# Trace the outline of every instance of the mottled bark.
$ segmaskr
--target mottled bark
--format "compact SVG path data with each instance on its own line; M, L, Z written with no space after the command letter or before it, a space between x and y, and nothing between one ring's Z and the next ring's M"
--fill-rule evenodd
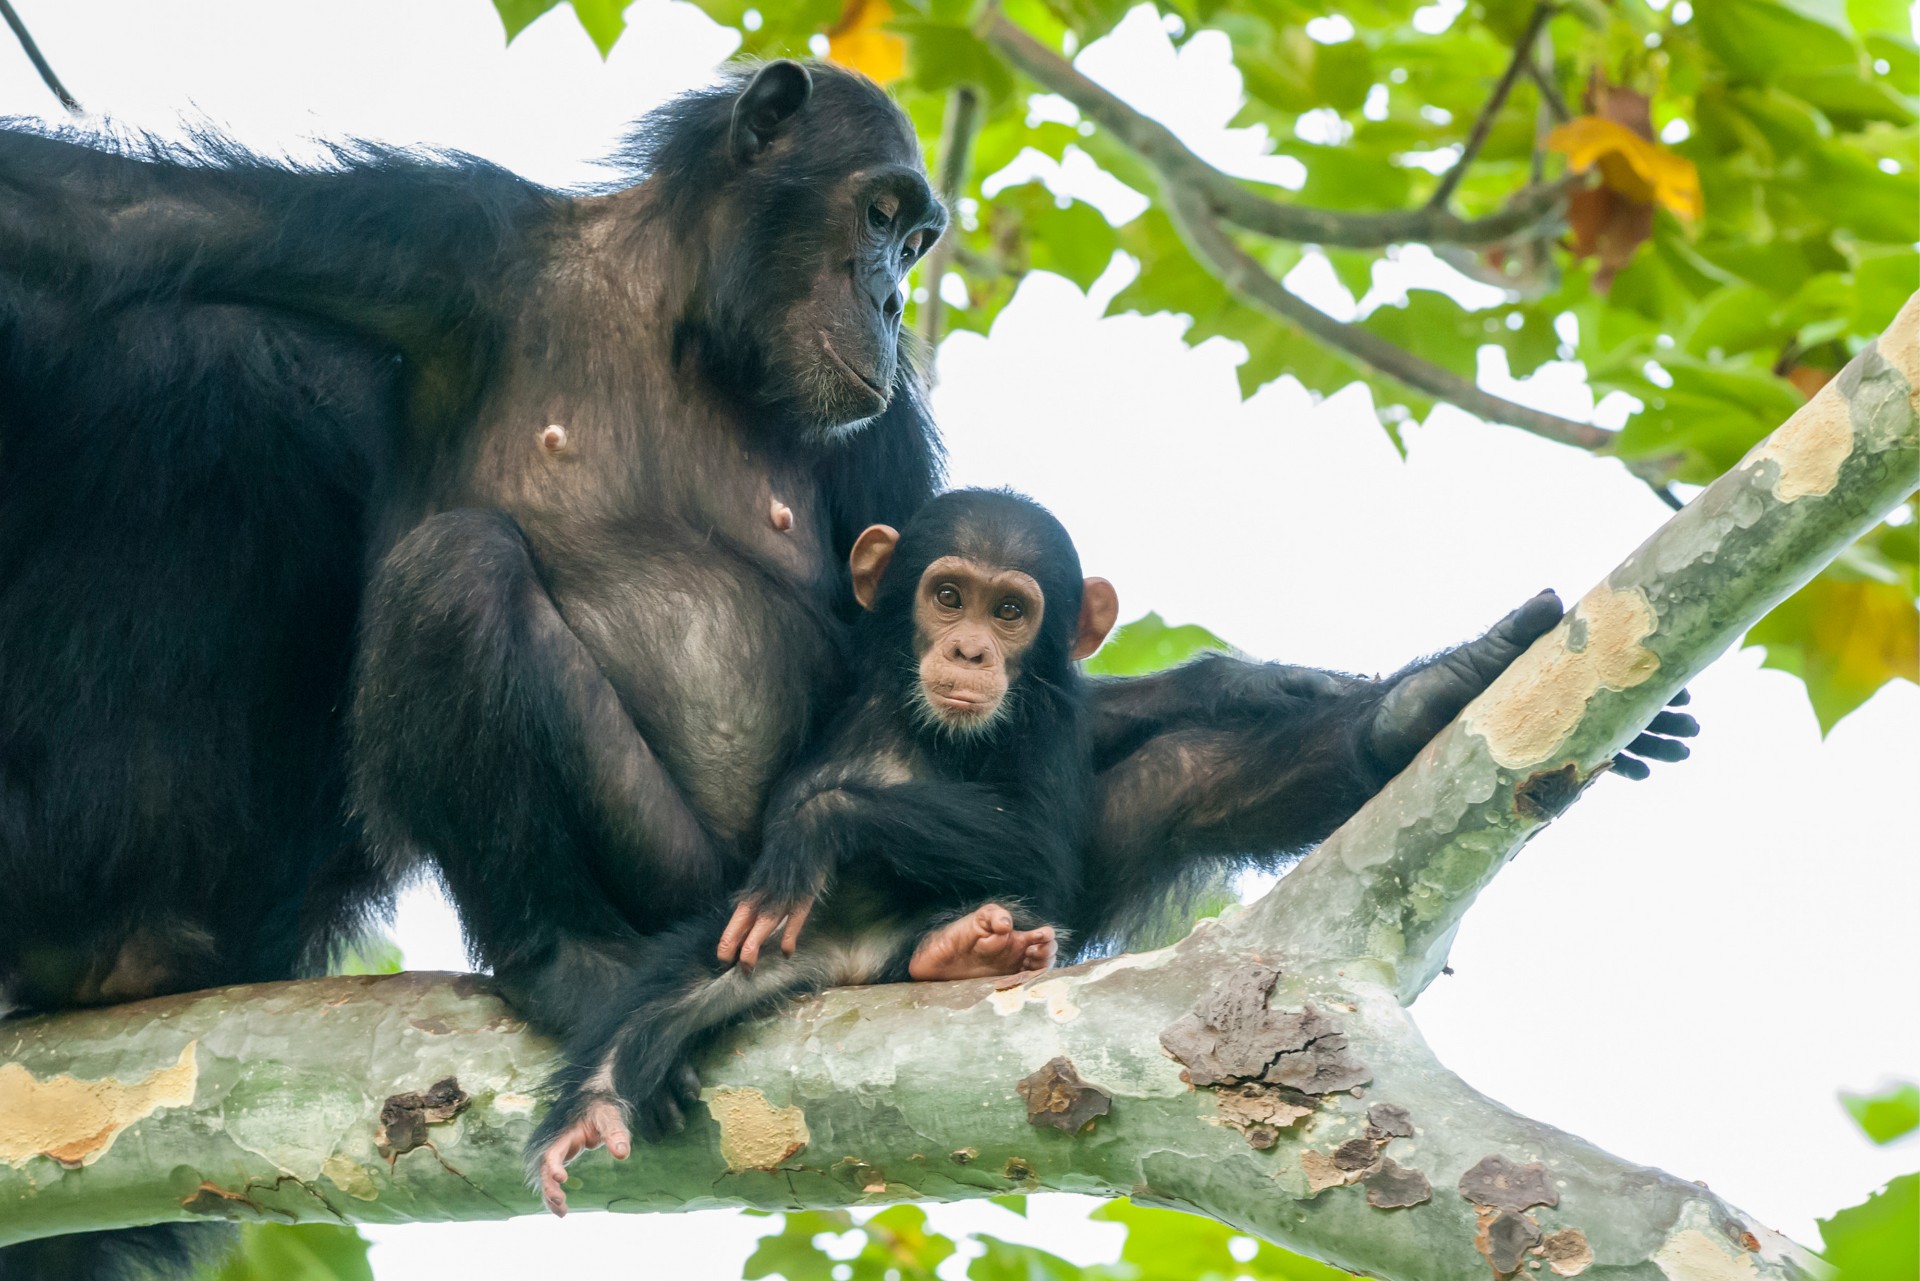
M1697 1184L1624 1162L1482 1098L1433 1059L1403 1008L1436 972L1461 914L1498 869L1684 681L1920 482L1920 297L1873 349L1628 559L1369 806L1259 904L1202 926L1175 948L1086 965L1003 991L986 982L834 990L748 1028L702 1065L707 1103L680 1137L619 1163L598 1152L575 1165L573 1206L636 1211L747 1204L770 1208L961 1198L1037 1188L1124 1195L1213 1215L1277 1243L1373 1276L1438 1281L1510 1273L1700 1281L1803 1276L1819 1265ZM238 988L0 1025L0 1243L84 1228L217 1216L283 1221L399 1222L503 1217L539 1211L519 1163L553 1056L477 978L419 974Z

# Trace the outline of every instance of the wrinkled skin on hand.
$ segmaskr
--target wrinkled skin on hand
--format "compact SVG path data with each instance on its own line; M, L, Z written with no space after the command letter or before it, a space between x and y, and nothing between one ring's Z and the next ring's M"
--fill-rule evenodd
M1366 738L1366 749L1385 772L1397 772L1536 640L1556 627L1565 612L1555 592L1543 591L1502 619L1483 636L1443 656L1399 683L1381 700ZM1697 736L1699 725L1691 715L1663 710L1612 762L1612 772L1636 781L1649 777L1648 761L1675 762L1686 759L1690 750L1680 739ZM1684 689L1671 700L1670 706L1683 706L1691 700Z

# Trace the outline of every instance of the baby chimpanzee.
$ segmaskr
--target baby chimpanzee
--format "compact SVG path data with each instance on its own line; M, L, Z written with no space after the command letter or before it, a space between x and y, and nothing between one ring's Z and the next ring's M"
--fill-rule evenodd
M633 1123L649 1140L681 1128L681 1104L698 1095L690 1059L720 1028L799 993L840 984L981 977L1047 968L1057 945L1052 924L1071 910L1093 818L1093 778L1083 683L1073 664L1096 650L1117 619L1117 595L1104 579L1084 579L1067 531L1040 505L1008 491L964 490L944 494L923 507L903 532L875 525L859 536L849 557L855 594L865 612L855 637L856 691L815 749L771 794L760 857L730 922L717 913L648 940L649 1001L624 1013L605 1061L562 1076L563 1092L529 1149L544 1155L535 1173L550 1209L564 1213L565 1162L577 1153L550 1141L584 1120L583 1137L624 1156L630 1145L615 1096L634 1101ZM784 922L781 949L762 958L761 947ZM804 949L795 945L817 899L820 905Z

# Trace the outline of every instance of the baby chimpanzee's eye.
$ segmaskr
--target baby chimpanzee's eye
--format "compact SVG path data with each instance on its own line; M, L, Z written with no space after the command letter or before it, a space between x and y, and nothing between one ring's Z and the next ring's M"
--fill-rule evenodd
M939 587L936 592L936 600L944 607L958 609L962 603L958 592L951 584L946 584Z
M1017 602L1009 600L1002 603L996 611L996 617L1004 621L1016 621L1023 617L1023 610Z

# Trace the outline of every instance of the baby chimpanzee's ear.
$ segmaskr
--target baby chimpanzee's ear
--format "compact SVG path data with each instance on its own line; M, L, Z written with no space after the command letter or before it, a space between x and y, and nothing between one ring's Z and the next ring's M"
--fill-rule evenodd
M1097 651L1116 622L1119 606L1116 590L1108 580L1096 577L1085 578L1077 629L1070 656L1075 661L1084 660Z
M855 598L863 609L873 610L879 584L889 564L900 539L899 531L889 526L877 524L866 528L857 538L850 553L849 562Z

